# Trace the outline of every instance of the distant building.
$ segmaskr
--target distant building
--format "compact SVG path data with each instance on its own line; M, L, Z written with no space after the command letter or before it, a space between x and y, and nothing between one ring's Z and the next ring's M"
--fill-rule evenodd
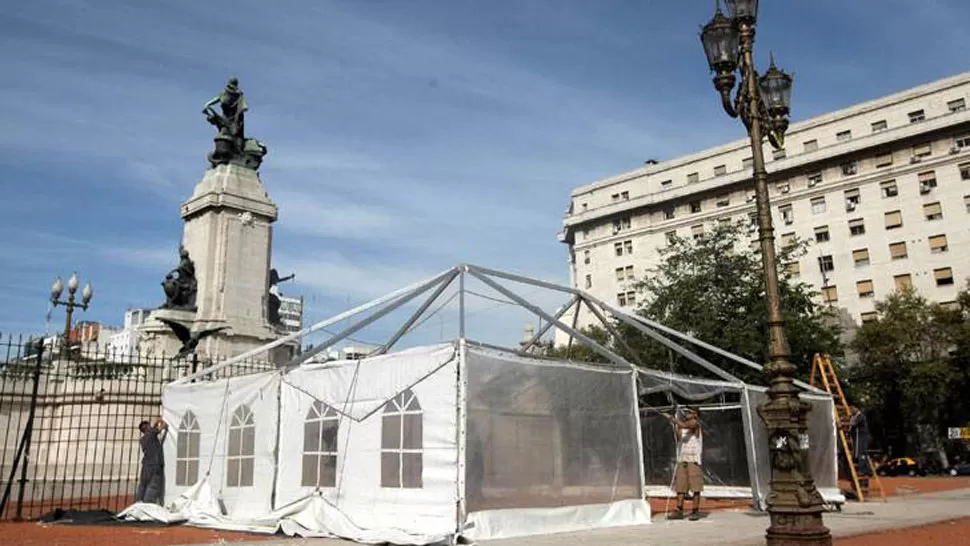
M148 318L150 311L145 309L129 309L125 314L123 329L112 335L108 341L108 351L116 357L127 357L135 353L138 346L139 338L139 326Z
M279 295L281 304L279 312L281 325L285 334L289 334L298 332L303 329L303 300L302 296L297 298Z
M796 261L779 265L817 289L820 302L836 308L843 321L859 324L876 318L874 302L911 285L929 300L950 305L970 273L970 203L970 72L793 124L786 135L786 148L777 151L764 144L776 244L780 246L796 237L813 241L809 254ZM660 260L659 253L673 236L696 237L720 222L748 221L745 244L757 249L751 150L747 138L665 162L650 162L641 168L574 189L559 239L568 246L571 284L619 307L634 309L640 299L635 286ZM580 327L595 323L595 317L585 313L580 317Z

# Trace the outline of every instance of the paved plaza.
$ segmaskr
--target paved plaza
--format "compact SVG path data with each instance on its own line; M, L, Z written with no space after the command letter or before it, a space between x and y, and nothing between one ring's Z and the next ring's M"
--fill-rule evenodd
M732 546L764 544L764 533L769 521L766 514L738 510L713 512L706 518L696 522L686 521L668 521L658 514L651 526L643 526L485 541L480 543L491 546L626 546L630 544L674 546L714 544ZM888 502L854 503L845 505L841 513L833 512L825 514L825 522L835 538L903 528L915 527L958 518L970 517L970 488L929 494L891 497ZM329 539L281 539L246 543L233 543L239 546L348 546L348 541Z

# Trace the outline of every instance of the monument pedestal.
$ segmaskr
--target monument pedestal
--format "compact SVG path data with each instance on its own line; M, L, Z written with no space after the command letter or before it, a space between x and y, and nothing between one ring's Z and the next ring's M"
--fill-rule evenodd
M181 323L192 329L196 313L192 311L172 309L157 309L150 312L148 317L139 328L139 353L145 356L173 358L182 347L182 342L177 338L169 326L157 319L163 318Z

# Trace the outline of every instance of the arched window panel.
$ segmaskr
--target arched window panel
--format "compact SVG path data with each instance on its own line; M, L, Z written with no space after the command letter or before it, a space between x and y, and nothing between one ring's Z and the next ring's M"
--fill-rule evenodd
M227 470L227 487L248 487L253 485L255 453L255 430L254 419L251 409L245 405L240 405L233 414L228 431Z
M301 485L308 487L335 487L336 483L337 450L337 440L339 424L339 416L333 408L317 400L308 411L304 427L304 441Z
M181 420L178 429L176 452L176 485L183 486L192 486L198 481L201 433L200 427L196 417L192 412L188 410Z
M423 460L423 415L416 395L409 389L398 395L386 404L382 418L382 432L381 483L382 487L401 488L422 488Z

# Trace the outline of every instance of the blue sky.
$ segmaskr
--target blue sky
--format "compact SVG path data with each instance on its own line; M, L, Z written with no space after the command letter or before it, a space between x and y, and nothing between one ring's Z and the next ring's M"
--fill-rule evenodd
M282 273L297 272L297 282L285 291L306 295L310 319L323 317L465 261L566 283L566 251L556 239L571 188L637 167L647 158L667 159L743 136L741 125L723 115L710 82L696 32L711 17L712 1L580 0L377 0L94 2L48 0L41 2L6 2L0 9L0 234L0 332L30 333L44 330L48 288L54 276L76 271L96 285L95 301L83 318L118 324L126 307L154 307L163 300L159 281L175 265L181 230L179 207L203 174L213 133L200 113L202 104L221 89L229 75L237 75L249 101L247 132L270 147L260 176L281 211L274 235L274 263ZM970 4L962 0L821 0L810 2L764 0L758 35L760 64L772 49L782 67L796 74L793 119L801 119L968 70ZM491 325L496 331L519 332L522 323Z

